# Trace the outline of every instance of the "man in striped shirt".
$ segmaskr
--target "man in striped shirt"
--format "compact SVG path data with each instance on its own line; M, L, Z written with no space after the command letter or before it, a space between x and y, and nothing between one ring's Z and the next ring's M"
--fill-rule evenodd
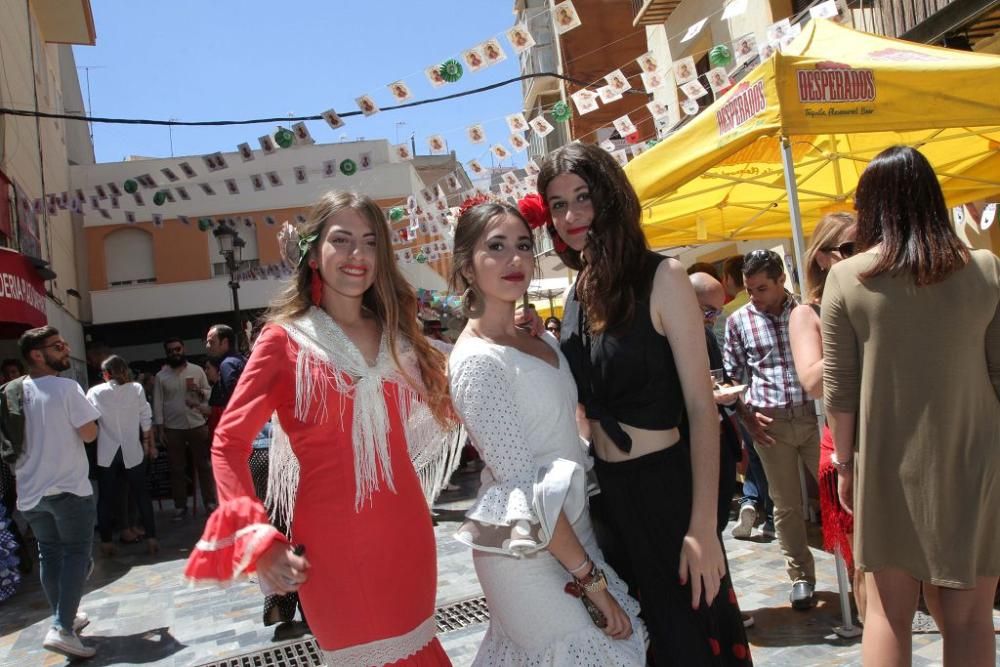
M724 355L726 373L733 379L749 386L744 398L747 408L741 412L746 426L754 440L768 480L778 538L793 585L790 598L793 608L807 609L814 605L815 570L813 557L809 549L803 513L799 472L800 457L814 477L818 474L819 442L814 402L808 398L795 373L789 338L789 318L797 302L784 288L785 274L781 257L771 250L756 250L746 254L743 269L744 282L750 301L727 320Z

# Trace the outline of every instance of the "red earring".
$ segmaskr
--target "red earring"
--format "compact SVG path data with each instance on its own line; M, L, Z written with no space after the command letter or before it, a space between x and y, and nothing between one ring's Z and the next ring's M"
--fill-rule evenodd
M323 283L315 261L311 261L309 264L310 268L310 297L313 305L319 307L321 304Z

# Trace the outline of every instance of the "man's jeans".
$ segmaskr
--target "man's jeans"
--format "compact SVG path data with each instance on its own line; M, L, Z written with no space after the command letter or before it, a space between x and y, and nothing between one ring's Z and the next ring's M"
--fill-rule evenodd
M23 513L38 541L41 583L47 599L54 613L56 624L61 630L72 631L73 624L83 592L84 583L89 571L96 513L94 495L81 497L71 493L61 493L56 495L46 496L32 509Z

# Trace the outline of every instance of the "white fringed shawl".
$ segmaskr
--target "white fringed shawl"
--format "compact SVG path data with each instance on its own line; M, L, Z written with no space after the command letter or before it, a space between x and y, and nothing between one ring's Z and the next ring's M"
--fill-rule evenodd
M382 384L388 380L397 384L400 416L404 425L409 454L429 503L440 492L457 465L464 434L460 428L445 432L437 423L428 407L420 398L420 372L414 350L408 341L402 341L397 353L406 375L396 366L388 349L388 337L383 333L376 364L370 367L361 353L350 339L324 310L313 307L299 319L281 325L298 347L295 372L296 395L294 417L301 422L323 423L329 419L329 392L334 391L339 397L340 421L342 425L347 396L353 398L352 442L355 479L355 511L359 513L383 483L395 494L388 439L391 428ZM286 527L291 525L299 476L299 463L291 448L287 434L275 417L269 456L269 487L266 504L275 519L284 519Z

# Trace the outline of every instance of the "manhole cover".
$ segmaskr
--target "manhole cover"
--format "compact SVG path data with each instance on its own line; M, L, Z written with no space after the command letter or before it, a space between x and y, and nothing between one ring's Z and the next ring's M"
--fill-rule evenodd
M264 649L229 657L221 660L203 664L199 667L321 667L324 663L321 652L315 640L308 638L273 646ZM435 618L438 632L442 634L489 621L489 615L484 596L453 603L436 609Z

